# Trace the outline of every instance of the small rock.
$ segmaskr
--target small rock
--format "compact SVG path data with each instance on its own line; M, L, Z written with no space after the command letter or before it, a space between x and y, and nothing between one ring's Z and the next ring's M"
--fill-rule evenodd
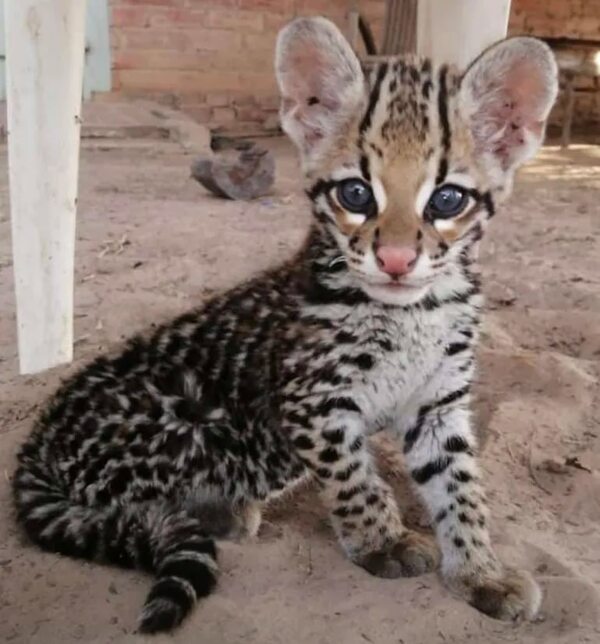
M209 191L222 198L250 200L262 196L268 193L274 183L275 169L274 157L268 150L255 146L247 150L242 151L236 161L217 156L209 157L198 157L191 167L191 176L204 186Z

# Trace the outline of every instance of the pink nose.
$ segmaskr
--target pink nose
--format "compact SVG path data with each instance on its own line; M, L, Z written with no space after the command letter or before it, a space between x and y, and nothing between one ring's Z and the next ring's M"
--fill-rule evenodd
M408 247L380 246L375 253L381 270L390 275L395 276L407 274L412 270L416 262L417 254L413 248Z

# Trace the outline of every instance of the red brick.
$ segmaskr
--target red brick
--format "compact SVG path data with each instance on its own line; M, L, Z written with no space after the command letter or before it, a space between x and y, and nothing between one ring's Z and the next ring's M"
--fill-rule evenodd
M168 26L176 28L181 27L192 27L202 25L206 25L207 19L207 12L204 10L178 7L176 8L164 8L149 12L150 16L150 25L155 26Z
M111 9L110 22L113 27L147 27L150 23L150 14L145 7L138 7L118 6Z
M187 31L186 34L189 37L193 47L200 50L207 50L225 52L231 51L233 49L239 49L241 45L241 34L228 30L206 29L196 29Z
M232 108L228 107L212 107L211 121L220 124L233 123L236 119L236 113Z
M267 12L263 13L264 26L264 30L277 32L286 24L291 20L291 15L286 15Z
M341 14L346 15L349 9L349 3L345 0L299 0L294 8L299 14L320 15L328 17Z
M264 18L263 14L257 12L240 10L232 11L212 10L208 12L206 26L210 27L243 31L260 32L263 30L264 22Z
M275 111L279 109L280 102L280 98L278 94L274 94L276 95L271 95L260 98L258 102L263 110Z
M143 70L121 70L116 72L122 88L132 90L150 90L160 92L170 92L183 94L214 91L235 90L240 86L240 76L234 72L227 73L221 72L166 70L157 70L145 69Z
M153 27L146 29L122 29L119 44L119 48L150 49L163 49L186 52L203 50L216 51L226 51L239 48L241 44L241 35L232 31L200 28L184 29L172 29Z
M207 104L212 107L227 106L231 104L232 100L232 96L228 94L216 93L209 93L207 97Z
M264 111L258 107L248 106L235 107L235 113L238 120L245 121L261 121L264 117Z
M294 0L239 0L239 7L243 9L259 11L269 11L275 13L283 13L292 16L294 9Z
M239 0L204 0L204 3L213 7L239 9ZM185 6L198 6L199 3L203 2L203 0L182 0Z
M275 32L260 34L242 34L243 43L243 47L248 50L249 53L260 51L267 51L274 55L277 35Z
M163 6L167 7L176 6L182 6L182 0L116 0L121 5L138 5Z
M194 119L198 122L202 123L206 123L210 121L211 117L212 111L210 107L206 105L199 105L195 106L184 106L183 111Z
M269 72L259 73L261 72L247 72L240 75L240 79L239 90L247 93L251 93L257 97L268 95L273 95L277 94L277 89L274 74Z
M180 49L186 44L182 42L181 34L178 31L154 28L124 28L119 31L118 48L123 50L142 49L171 49L175 50Z
M190 51L176 51L161 49L150 50L146 49L128 49L117 51L113 55L113 68L118 69L145 69L168 70L186 70L209 69L214 65L213 54L208 52Z
M255 105L257 104L256 97L251 94L241 94L237 93L232 96L232 101L233 105L238 106L244 106Z

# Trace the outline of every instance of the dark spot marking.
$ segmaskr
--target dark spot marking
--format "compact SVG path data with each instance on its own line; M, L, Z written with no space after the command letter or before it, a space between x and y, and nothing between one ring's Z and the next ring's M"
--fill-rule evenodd
M418 484L422 485L426 483L434 477L444 472L454 459L448 456L444 456L429 462L425 465L419 468L415 469L411 472L412 477Z
M455 546L458 548L462 548L466 546L464 539L460 537L456 536L458 537L454 537L453 541Z
M343 429L339 428L332 430L325 430L322 432L322 436L325 440L334 445L338 445L344 442L345 434Z
M349 447L349 452L354 453L358 451L362 448L364 440L362 436L358 436L351 444Z
M465 513L461 511L458 515L458 519L461 523L472 526L473 522L469 516Z
M465 342L455 342L457 343L452 343L448 345L445 352L447 356L453 356L466 350L471 346Z
M343 330L341 330L336 334L335 339L336 342L342 344L353 344L358 342L358 337L353 334Z
M447 175L448 171L448 161L445 157L441 157L435 181L437 186L438 185L442 184Z
M495 205L491 193L488 191L483 194L482 199L485 207L488 213L489 218L493 217L495 213Z
M439 524L440 523L447 517L448 513L445 509L441 509L436 515L435 518L435 522Z
M337 498L340 501L348 501L358 494L364 489L363 486L355 486L350 488L342 490L338 493Z
M454 453L466 452L470 450L470 445L462 436L454 435L447 438L444 446L447 451Z
M319 461L326 463L334 463L340 459L340 455L338 451L333 447L328 447L324 449L319 453Z
M315 446L313 440L306 434L300 434L294 438L293 443L296 448L304 450L309 450L314 449Z
M384 62L380 64L380 65L377 71L376 79L370 94L368 106L360 125L360 133L362 134L371 127L373 115L380 96L381 86L383 80L388 70L388 64Z
M335 479L338 481L345 482L349 480L354 472L356 472L360 467L360 462L357 461L352 463L345 469L340 471L335 474Z
M462 483L466 483L472 481L473 477L470 473L464 470L460 470L453 472L453 478L457 481Z
M333 510L333 514L342 518L346 518L349 514L349 510L347 506L341 506Z
M366 182L371 182L371 176L369 168L369 162L366 154L361 155L359 163L362 176Z
M440 125L442 130L442 143L443 149L447 152L450 148L450 143L451 137L450 126L448 116L448 107L447 102L448 98L447 91L447 75L448 69L446 65L445 65L440 68L439 77L438 108Z

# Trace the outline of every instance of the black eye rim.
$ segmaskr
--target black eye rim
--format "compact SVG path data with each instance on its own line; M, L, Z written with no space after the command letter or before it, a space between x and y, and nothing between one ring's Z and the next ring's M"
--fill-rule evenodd
M431 220L438 219L450 219L458 216L464 212L469 202L469 197L471 196L471 192L467 189L459 185L451 183L446 183L437 186L431 194L427 203L424 213L427 219ZM461 194L461 199L459 203L454 209L447 211L441 211L432 206L432 201L437 192L445 189L451 189L455 190Z
M376 203L372 188L368 183L361 178L355 177L351 177L337 182L336 187L336 197L341 206L346 210L354 214L361 214L367 216L372 216L376 211ZM368 200L361 204L353 204L347 200L344 189L352 184L357 184L363 187L367 190Z

